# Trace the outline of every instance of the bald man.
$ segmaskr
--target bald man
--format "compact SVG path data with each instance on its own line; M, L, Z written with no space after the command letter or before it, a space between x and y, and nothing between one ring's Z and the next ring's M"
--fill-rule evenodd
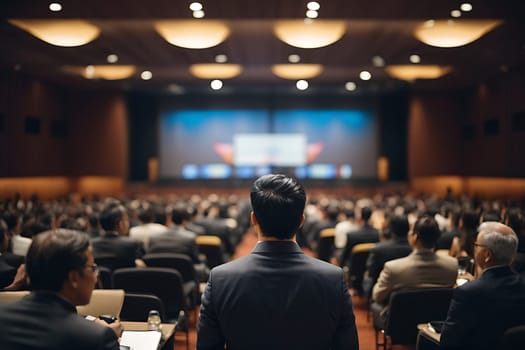
M477 266L481 271L478 279L458 287L455 291L441 336L440 349L476 349L481 350L498 349L504 331L513 326L525 324L525 279L511 270L510 265L516 255L518 238L510 227L498 222L484 222L479 228L474 250L474 256Z

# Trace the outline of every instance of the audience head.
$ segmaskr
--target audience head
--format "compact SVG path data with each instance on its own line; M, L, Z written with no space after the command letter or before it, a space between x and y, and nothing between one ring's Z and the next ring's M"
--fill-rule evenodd
M191 215L190 213L182 203L178 203L172 208L171 215L171 219L174 225L182 225L185 221L189 220Z
M83 305L89 303L90 297L97 280L97 276L94 270L94 258L89 243L89 238L87 234L76 231L63 229L58 229L41 233L34 238L27 254L26 261L26 269L30 282L31 289L55 292L59 293L75 305Z
M390 218L389 225L389 230L393 237L406 237L409 230L409 224L407 216L403 215L395 215Z
M293 237L303 222L304 218L303 214L306 201L306 194L303 187L295 180L287 176L280 174L269 174L258 178L254 183L250 195L252 207L252 223L260 228L262 236L280 239L289 239Z
M505 214L505 224L511 227L517 235L521 235L525 226L525 219L522 212L519 208L512 208L508 210L507 210Z
M468 231L472 231L476 232L477 229L480 223L480 216L478 212L474 210L466 210L461 214L460 223L460 228L463 230Z
M516 234L510 227L499 222L493 222L485 222L480 225L478 235L475 244L475 258L477 265L483 269L491 266L504 265L510 265L515 257L517 250L518 239Z
M4 220L0 219L0 253L5 252L7 249L9 242L9 231L7 225Z
M421 216L416 222L414 226L412 234L408 236L416 239L410 243L414 246L421 246L422 248L431 249L435 247L436 243L439 238L441 234L439 227L436 221L433 217L427 216Z
M118 201L114 200L105 205L102 210L99 217L99 221L102 228L106 231L116 231L120 235L127 235L129 230L129 220L128 215L124 206Z
M362 208L361 209L361 218L365 223L369 221L371 217L372 213L372 210L368 207L364 207Z

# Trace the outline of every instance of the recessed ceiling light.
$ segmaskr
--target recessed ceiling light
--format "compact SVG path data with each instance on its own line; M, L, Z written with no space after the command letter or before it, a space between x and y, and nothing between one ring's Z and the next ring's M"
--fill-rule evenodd
M115 54L109 54L107 57L107 62L112 63L116 63L118 60L118 56Z
M193 17L196 18L203 18L205 15L204 11L200 10L196 11L193 12Z
M451 14L452 17L457 18L461 17L461 11L459 10L452 10L450 14Z
M213 90L220 90L223 86L223 82L220 80L216 79L211 81L210 86Z
M465 12L469 12L472 11L472 7L473 8L471 4L469 3L462 3L460 6L461 11Z
M350 81L345 84L345 89L349 91L355 91L357 87L356 83Z
M313 10L310 10L306 11L306 17L312 19L314 19L318 17L318 12Z
M300 56L296 54L292 54L288 56L288 61L291 63L296 63L300 62Z
M372 57L372 62L374 66L378 67L382 67L386 64L385 63L384 59L380 56L376 56Z
M220 63L224 63L228 61L228 59L227 55L223 54L219 54L215 56L215 62Z
M412 63L416 64L421 62L421 57L419 55L413 54L414 55L410 55L409 59Z
M370 72L366 71L361 71L359 75L359 76L361 80L366 80L364 81L370 80L372 76Z
M193 2L189 5L189 9L192 11L199 11L203 9L203 5L199 2Z
M62 5L59 3L50 3L49 6L49 10L53 12L58 12L62 10Z
M149 71L146 70L141 73L141 79L146 80L150 80L152 77L152 73Z
M320 8L320 4L318 2L312 1L307 4L307 8L310 10L318 11Z
M307 81L305 80L298 80L296 83L296 88L300 90L305 90L307 89L309 85Z

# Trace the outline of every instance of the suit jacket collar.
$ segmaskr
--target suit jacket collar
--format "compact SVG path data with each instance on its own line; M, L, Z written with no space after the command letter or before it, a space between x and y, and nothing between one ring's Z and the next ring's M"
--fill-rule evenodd
M513 275L515 274L510 267L510 266L506 265L503 265L499 266L495 266L488 268L484 270L480 277L480 279L484 279L497 278L506 276Z
M256 245L252 251L252 253L261 253L284 254L296 253L304 254L300 248L296 242L290 241L259 241Z
M48 291L34 291L26 297L42 303L47 303L45 304L51 303L59 305L65 310L69 312L77 313L76 308L67 300L62 297L56 293Z
M119 237L119 235L117 231L105 231L104 235L102 236L105 237L111 238L115 238Z

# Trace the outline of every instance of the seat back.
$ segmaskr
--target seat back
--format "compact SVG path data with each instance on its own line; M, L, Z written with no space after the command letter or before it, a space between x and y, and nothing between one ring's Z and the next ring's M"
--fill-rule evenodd
M445 320L453 293L454 288L426 288L422 289L412 289L400 290L392 293L389 304L389 315L385 323L385 331L386 335L390 336L392 344L416 344L417 333L418 333L417 325L423 323L435 320Z
M132 262L127 259L123 259L119 257L111 256L96 256L95 259L95 263L99 266L104 267L112 271L113 271L119 268L129 267L134 266L134 262Z
M124 299L124 290L120 289L95 289L91 296L90 303L86 305L77 306L77 312L81 315L91 315L97 317L101 315L110 315L119 317L122 307Z
M124 268L115 270L112 277L113 287L123 289L128 293L153 294L162 300L168 318L176 318L180 310L184 309L185 299L183 288L183 282L181 274L177 271L173 269L167 268L150 267L148 268Z
M30 293L29 291L4 291L0 292L0 303L7 303L14 302L19 300Z
M363 279L366 269L366 264L368 256L371 250L375 247L375 243L362 243L355 245L352 249L348 266L348 270L350 286L351 287L360 291L362 290L362 285Z
M520 350L525 348L525 325L521 325L519 326L513 327L505 331L503 336L501 346L498 348L501 350Z
M142 259L148 267L159 267L172 268L177 270L181 275L184 282L192 281L196 281L196 275L194 266L192 261L190 257L186 255L182 254L170 253L154 253L152 254L147 254L142 257Z
M149 294L144 294L126 293L120 316L121 321L132 321L143 322L147 321L149 310L158 310L162 321L165 321L165 311L163 303L157 296Z
M112 287L111 282L111 278L112 272L113 271L108 268L103 266L99 266L98 269L98 275L97 288L100 289L109 289Z
M335 246L334 247L335 229L333 228L327 228L322 230L321 229L319 240L317 251L317 258L321 260L329 262L333 255L334 250Z
M212 268L225 262L223 255L222 242L220 238L216 236L206 235L201 235L196 237L196 242L200 253L206 256L207 260L207 267Z

